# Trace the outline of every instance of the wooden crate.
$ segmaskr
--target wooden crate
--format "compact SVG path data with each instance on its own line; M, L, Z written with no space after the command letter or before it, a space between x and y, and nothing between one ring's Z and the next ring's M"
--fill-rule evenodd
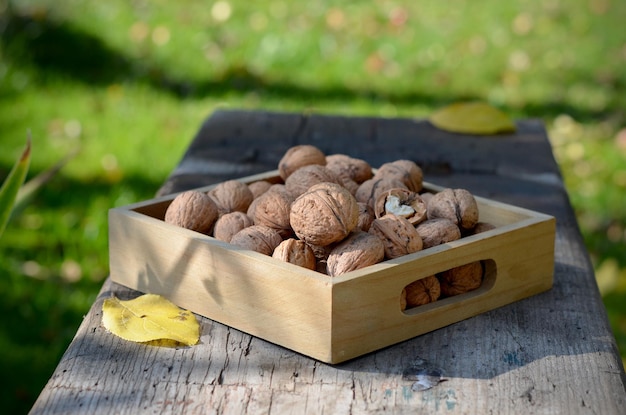
M495 229L341 275L334 278L254 252L238 248L205 235L165 223L164 214L175 194L122 207L111 209L109 215L110 273L113 281L142 292L160 294L180 306L224 324L327 363L339 363L550 289L553 282L555 231L555 219L547 215L478 197L480 220L496 225ZM484 262L486 272L483 283L477 290L403 311L400 305L401 292L409 283L451 268L479 260ZM247 183L263 179L277 179L278 173L273 171L241 179ZM425 189L435 192L443 188L425 182ZM210 190L211 185L197 190Z

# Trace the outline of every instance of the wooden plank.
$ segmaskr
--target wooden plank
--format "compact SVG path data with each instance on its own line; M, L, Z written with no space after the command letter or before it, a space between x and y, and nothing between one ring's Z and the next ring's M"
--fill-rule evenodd
M327 365L202 317L202 343L190 348L166 349L128 343L107 333L100 324L102 300L114 293L124 298L139 295L107 280L98 298L32 410L33 414L104 413L251 413L422 413L470 414L481 413L513 413L622 414L626 405L626 377L594 278L593 270L542 126L533 120L519 122L520 131L514 136L499 137L488 154L483 152L481 144L468 145L458 136L459 145L449 148L449 134L433 141L427 180L446 186L468 188L482 196L549 214L557 217L554 286L549 291L488 312L339 365ZM210 148L219 144L224 160L238 160L238 136L253 137L246 125L257 127L261 121L276 134L276 145L268 139L259 143L258 149L305 141L318 127L327 141L343 139L332 148L355 147L354 142L362 143L369 160L397 157L391 145L381 150L381 145L406 132L404 138L423 128L413 121L334 117L308 117L239 111L224 111L212 115L190 148L203 148L207 159L212 159ZM177 191L233 177L269 170L274 160L236 163L242 170L217 174L188 168L184 181L175 171L166 186ZM416 391L416 380L419 373L441 373L446 380L427 390ZM519 158L529 165L521 176L506 167L513 162L525 146L533 150ZM490 168L481 170L463 160L478 160ZM341 134L332 135L333 123L339 121ZM413 146L405 146L400 153L412 151ZM183 159L179 166L192 166ZM223 144L216 143L217 132Z

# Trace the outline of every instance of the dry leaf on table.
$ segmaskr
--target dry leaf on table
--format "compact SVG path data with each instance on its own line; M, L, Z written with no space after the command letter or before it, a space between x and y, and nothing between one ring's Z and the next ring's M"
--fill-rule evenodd
M172 341L187 345L194 345L198 343L199 339L200 326L193 313L178 307L163 297L155 294L145 294L131 300L120 300L114 296L104 300L102 308L102 320L104 327L112 333L126 340L137 342L149 342L160 345L172 345Z
M482 102L463 102L449 105L434 112L429 118L430 122L440 129L452 132L469 134L486 135L502 133L515 131L515 125L512 119L505 113L489 104Z

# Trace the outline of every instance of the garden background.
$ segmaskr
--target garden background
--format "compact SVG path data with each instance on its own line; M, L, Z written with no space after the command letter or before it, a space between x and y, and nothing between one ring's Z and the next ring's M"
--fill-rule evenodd
M626 354L626 35L626 2L618 0L571 0L408 2L397 0L291 2L227 0L214 1L112 0L97 2L74 0L0 0L0 179L4 179L26 143L27 130L31 132L33 148L30 178L78 152L13 218L0 241L0 365L4 372L0 382L0 400L8 414L27 412L48 379L108 274L107 210L111 208L151 198L178 162L204 119L219 107L394 117L425 117L441 106L460 100L484 100L517 118L530 117L544 120L597 274L597 278L623 358Z

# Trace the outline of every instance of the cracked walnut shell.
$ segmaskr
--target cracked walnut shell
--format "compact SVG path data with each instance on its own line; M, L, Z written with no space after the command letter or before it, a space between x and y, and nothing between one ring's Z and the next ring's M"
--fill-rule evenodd
M380 218L388 214L391 214L405 218L414 226L422 222L427 219L427 207L418 193L407 189L399 188L394 188L386 191L379 195L375 202L374 208L376 217Z

